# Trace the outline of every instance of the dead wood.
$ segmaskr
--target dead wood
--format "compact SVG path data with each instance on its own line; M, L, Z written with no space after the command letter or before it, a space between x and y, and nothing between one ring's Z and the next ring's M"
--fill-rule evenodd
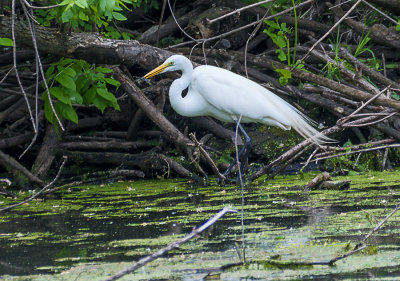
M0 149L2 149L14 147L19 145L24 144L30 141L34 135L34 133L30 132L25 132L25 133L15 136L8 138L6 138L0 139Z
M400 36L398 32L393 28L388 28L382 24L375 24L371 26L373 27L368 27L362 23L349 18L348 18L343 21L361 35L362 34L368 34L376 43L380 44L394 48L398 50L400 49ZM335 14L337 16L341 18L345 14L341 7L337 6L334 7L332 4L327 2L327 4Z
M54 179L49 183L42 188L41 190L30 197L21 202L5 207L0 209L0 212L4 212L14 208L21 205L25 204L42 195L45 191L49 189L55 184L59 177L64 167L67 160L67 157L63 156L63 161L58 170L58 172ZM1 154L1 150L0 152Z
M53 125L48 123L46 127L45 135L38 154L32 168L32 172L41 179L45 178L55 158L56 153L59 145L58 137Z
M207 117L195 117L191 119L193 123L202 128L204 128L213 133L214 135L223 139L232 141L233 144L235 140L235 132L227 129L212 119ZM242 145L243 144L241 139L239 137L238 141L238 145Z
M114 70L117 79L121 82L121 86L127 91L133 101L141 108L148 118L158 125L161 130L163 130L170 139L179 144L185 146L193 143L186 137L168 120L164 116L157 108L142 92L135 84L135 83L128 78L120 69L116 68Z
M211 218L200 226L195 228L187 235L181 239L176 241L165 247L150 255L144 257L140 259L132 265L127 268L108 278L103 281L109 281L116 280L130 273L152 261L166 254L170 251L181 246L181 245L197 236L202 232L214 224L227 213L232 212L236 212L230 207L225 207Z
M304 187L306 189L315 188L319 186L325 181L330 180L331 178L330 174L327 172L323 172L319 174L312 180Z
M35 26L36 37L38 45L39 51L64 57L70 57L82 59L94 63L112 64L139 65L144 69L149 70L156 65L160 64L167 58L173 54L172 52L156 48L149 45L140 44L137 40L121 40L107 39L103 38L96 33L73 33L68 34L64 33L60 34L58 29ZM32 48L32 41L29 29L22 20L18 19L15 25L17 44L25 45ZM0 37L11 37L11 21L8 17L4 17L0 23ZM52 44L47 43L52 41Z
M16 160L12 157L4 153L0 150L0 160L1 158L0 164L7 170L12 170L10 171L16 173L21 173L28 178L31 182L39 184L43 184L43 181L35 175L30 172Z
M384 8L389 11L393 11L398 14L400 13L400 1L398 0L368 0L369 3L375 4L379 6Z
M329 132L338 132L346 128L355 128L362 139L366 139L358 126L376 129L396 139L400 139L400 119L392 109L400 111L400 102L382 95L365 106L379 90L374 85L400 89L396 69L388 69L388 75L378 72L359 60L365 54L355 57L343 47L338 55L347 62L337 65L330 45L323 42L310 52L313 57L306 60L306 71L299 69L291 69L292 80L313 83L310 95L292 86L286 87L279 84L275 68L290 69L287 65L275 60L275 50L265 51L266 45L272 42L264 32L251 34L255 37L246 48L256 54L249 53L244 56L244 43L248 37L245 29L257 24L266 11L260 7L253 7L210 24L209 19L244 6L240 0L222 1L199 0L194 3L178 7L176 14L181 30L176 24L172 16L161 24L151 26L155 21L150 20L147 27L128 31L138 35L139 41L105 39L95 33L61 33L56 29L36 26L38 48L42 53L75 58L82 58L89 62L127 66L131 69L114 67L115 75L122 85L122 89L129 94L130 100L120 91L116 92L123 114L109 111L102 117L91 108L73 105L78 110L80 119L78 126L67 121L65 139L59 143L47 131L33 168L42 178L51 166L56 150L63 149L71 153L78 153L84 159L94 157L87 163L96 165L103 162L112 165L120 165L122 153L113 155L110 160L92 156L119 151L145 150L155 147L142 141L123 141L141 138L161 139L160 145L147 154L154 162L154 168L149 164L141 164L132 157L130 164L144 169L148 175L163 170L170 169L182 176L195 178L191 172L168 156L169 145L161 142L165 139L176 144L178 152L187 155L191 164L202 170L195 162L199 157L193 153L203 147L187 138L188 128L182 133L184 125L175 123L195 124L195 131L202 127L218 138L233 141L235 133L209 118L184 119L169 121L164 115L163 110L170 78L145 88L143 82L134 81L136 77L160 64L174 53L142 43L153 43L172 34L187 33L195 38L192 43L212 43L196 49L175 49L174 52L191 53L193 61L218 65L240 73L248 73L251 79L267 83L266 87L277 93L307 100L340 118L351 115L358 108L363 107L355 119L348 119L331 128ZM16 147L27 142L27 138L31 135L25 101L21 98L22 94L18 86L18 78L8 65L0 69L4 78L0 77L0 124L7 129L1 134L0 148ZM331 10L338 16L343 17L345 4L328 10L331 4L322 2L304 1L296 7L297 12L307 11L307 17L298 17L297 25L299 38L298 53L308 53L310 49L303 47L310 42L317 42L316 35L335 36L337 29L328 34L332 26L318 19L331 17ZM400 37L390 28L376 24L368 28L362 23L350 18L341 19L360 35L370 31L369 36L381 46L371 46L376 55L392 64L397 63L399 56L394 50L399 49ZM311 144L303 142L300 146L262 169L255 177L278 166L282 168L308 150ZM25 46L32 47L30 28L22 18L17 18L15 27L18 47ZM18 73L23 85L30 85L25 90L30 101L34 98L35 74L28 69ZM334 81L324 77L320 64L335 64L342 75L343 81ZM224 44L213 44L229 35L238 42L229 46L241 51L224 51L215 49ZM10 37L10 18L2 15L0 23L0 37ZM291 8L283 11L279 20L292 28L295 23ZM23 50L17 54L20 62L32 56L33 51ZM0 54L0 64L10 63L11 53ZM148 118L162 130L155 131L148 127ZM214 149L204 146L203 156ZM171 116L170 108L165 106L165 115ZM241 22L252 18L256 20L250 24ZM348 70L347 61L354 66L354 70ZM377 114L369 119L361 114ZM202 40L213 36L212 42ZM356 123L364 117L365 124ZM398 0L391 0L388 7ZM357 40L351 40L351 44L357 44ZM97 131L105 129L118 131ZM143 34L138 31L148 29ZM90 137L93 132L96 137Z
M165 155L157 152L149 151L137 154L109 152L89 152L67 151L64 153L69 156L73 160L77 162L83 162L88 164L103 165L115 165L122 166L120 165L138 167L146 173L152 174L157 171L157 172L165 170L165 169L174 171L179 175L183 177L195 180L197 182L201 182L201 179L178 163Z
M148 44L152 44L156 43L158 31L158 25L155 25L143 33L142 34L138 39L141 43ZM173 21L169 21L169 22L162 25L161 25L159 33L160 38L166 37L171 34L179 30L179 28L175 22ZM203 8L200 7L200 8L192 10L184 14L180 17L177 20L180 26L186 26L193 17L197 16L201 12Z
M65 149L72 150L83 150L94 151L98 150L103 151L132 151L142 149L148 149L154 146L146 142L137 141L135 142L125 142L112 140L110 141L90 141L60 142L60 147Z

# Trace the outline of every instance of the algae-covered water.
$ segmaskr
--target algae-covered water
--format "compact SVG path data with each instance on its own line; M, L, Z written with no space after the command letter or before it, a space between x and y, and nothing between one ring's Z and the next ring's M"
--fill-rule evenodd
M400 211L391 217L368 241L367 249L337 262L334 266L322 265L298 265L302 263L327 261L353 248L368 232L400 202L400 175L397 171L334 178L337 180L351 180L350 187L342 190L305 190L302 186L311 180L316 174L306 174L305 180L300 180L300 176L280 176L272 180L258 182L245 188L245 240L247 261L257 261L241 267L235 266L222 270L221 267L239 262L237 250L241 247L240 213L229 213L199 237L186 243L182 247L126 276L120 280L338 280L370 279L395 280L400 279ZM102 280L127 267L134 261L159 249L179 239L229 204L240 211L241 205L240 189L234 186L222 187L215 184L208 186L192 186L183 180L142 180L138 181L76 187L60 191L44 199L28 203L0 216L0 280ZM26 193L15 199L0 198L0 206L17 202L30 194Z

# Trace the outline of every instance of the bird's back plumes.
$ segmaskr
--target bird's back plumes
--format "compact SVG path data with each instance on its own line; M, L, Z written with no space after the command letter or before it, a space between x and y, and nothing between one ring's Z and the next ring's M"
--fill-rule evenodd
M299 133L303 137L306 139L311 138L314 143L318 145L335 142L336 141L328 137L314 128L313 126L317 123L302 113L291 105L285 102L290 109L287 110L285 115L289 121L291 127Z

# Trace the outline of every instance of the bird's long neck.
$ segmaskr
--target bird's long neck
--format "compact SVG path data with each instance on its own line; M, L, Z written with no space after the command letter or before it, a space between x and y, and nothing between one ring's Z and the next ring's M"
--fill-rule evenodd
M169 92L169 96L171 105L175 111L181 115L186 116L197 116L195 113L195 108L198 104L194 101L195 97L189 93L186 97L182 97L182 93L189 85L191 81L193 72L193 66L189 60L185 61L185 63L181 66L182 76L178 79L173 82L170 88Z

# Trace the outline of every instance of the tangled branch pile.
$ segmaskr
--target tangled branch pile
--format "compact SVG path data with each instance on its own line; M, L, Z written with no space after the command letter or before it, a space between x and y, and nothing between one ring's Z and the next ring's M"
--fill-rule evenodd
M97 179L142 177L173 172L181 176L198 180L198 175L206 175L224 168L224 161L233 152L234 128L207 118L183 118L175 114L168 104L168 87L177 74L169 74L151 85L137 79L173 54L180 53L190 57L194 63L216 65L247 76L288 100L306 114L319 121L324 121L325 133L342 142L362 144L353 148L316 148L305 164L329 158L338 153L359 155L350 163L355 169L362 154L367 150L381 151L383 169L399 161L396 141L400 140L400 102L399 61L400 37L397 13L400 6L399 0L387 1L266 1L253 5L238 0L230 1L198 0L192 3L182 2L152 1L123 14L114 10L98 17L91 26L88 1L62 1L67 6L49 7L32 7L27 1L1 1L0 12L0 45L14 45L0 49L0 157L3 176L20 185L35 183L41 185L56 172L63 155L69 156L68 173L72 178L87 172ZM281 135L253 125L251 135L256 138L256 148L249 159L264 166L248 177L252 180L279 167L284 168L313 146L306 140L293 147L292 136ZM265 151L264 144L272 140L276 148ZM40 11L58 9L43 15ZM94 169L108 172L92 173ZM107 19L114 24L104 24Z

